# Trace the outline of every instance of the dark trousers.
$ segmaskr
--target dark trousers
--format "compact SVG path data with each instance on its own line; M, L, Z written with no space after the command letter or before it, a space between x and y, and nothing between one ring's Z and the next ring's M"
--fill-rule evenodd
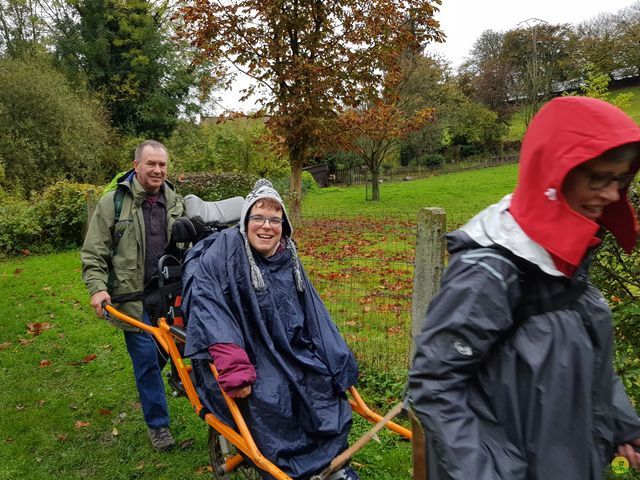
M169 416L164 383L161 372L167 361L165 353L150 334L124 331L124 335L127 348L132 362L136 384L138 390L145 421L148 427L156 429L169 426ZM145 313L142 322L150 324L149 316Z

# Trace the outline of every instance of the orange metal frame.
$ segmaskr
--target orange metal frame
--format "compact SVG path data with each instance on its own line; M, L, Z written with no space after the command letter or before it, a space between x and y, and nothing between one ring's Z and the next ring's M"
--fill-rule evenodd
M245 454L257 467L266 472L278 480L292 480L285 473L263 456L257 447L235 401L220 389L239 431L230 427L217 418L213 413L208 413L204 416L204 420L221 435L231 442L237 449ZM152 335L171 358L182 383L187 396L195 411L199 415L203 406L198 396L190 376L191 366L184 363L183 359L176 344L176 337L170 332L170 327L165 318L160 318L156 327L145 324L119 311L110 305L106 305L105 309L111 315ZM371 410L361 398L355 387L351 387L349 401L353 410L371 423L378 423L383 417ZM387 428L410 440L412 439L412 431L393 422L387 422ZM235 469L243 460L242 455L238 454L226 459L223 468L226 473ZM218 375L215 366L211 362L211 368L216 380Z

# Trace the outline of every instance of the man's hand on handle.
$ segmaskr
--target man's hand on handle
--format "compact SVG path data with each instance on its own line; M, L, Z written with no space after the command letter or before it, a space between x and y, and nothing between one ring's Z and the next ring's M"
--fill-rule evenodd
M90 300L90 304L95 311L97 316L104 319L104 314L102 306L104 304L111 304L111 297L107 291L99 291L92 295Z
M620 456L626 457L631 467L637 470L640 470L640 439L636 439L630 443L622 444L618 446L617 453Z

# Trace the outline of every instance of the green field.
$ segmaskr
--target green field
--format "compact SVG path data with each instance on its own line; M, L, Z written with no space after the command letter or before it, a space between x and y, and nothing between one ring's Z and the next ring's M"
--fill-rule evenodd
M634 119L638 123L640 123L640 86L612 90L610 93L610 97L614 99L616 95L624 93L633 93L633 96L630 101L628 106L624 107L624 111ZM509 131L506 140L521 140L525 132L525 128L524 121L520 112L516 111L511 120L509 127Z
M517 180L517 165L513 164L498 167L474 170L445 175L413 180L406 182L384 183L380 185L381 200L376 202L366 200L366 186L344 187L329 187L310 194L303 199L303 216L305 220L327 217L353 218L358 216L391 218L415 220L418 209L426 207L439 207L445 209L449 229L453 229L465 222L484 207L497 201L512 190Z

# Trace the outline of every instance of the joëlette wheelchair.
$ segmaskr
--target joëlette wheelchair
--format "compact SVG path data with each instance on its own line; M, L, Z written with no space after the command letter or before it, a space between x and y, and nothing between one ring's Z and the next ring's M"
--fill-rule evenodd
M233 225L239 221L244 198L237 197L217 202L206 202L193 195L187 195L185 199L186 219L174 225L171 241L166 254L159 259L157 282L153 287L155 295L159 296L158 308L152 317L154 325L150 326L120 312L111 305L104 306L107 313L152 335L169 356L170 369L167 373L168 381L175 397L186 396L196 412L209 426L208 447L214 478L227 480L229 472L236 472L236 478L257 479L263 478L257 469L262 470L278 480L292 480L289 476L261 454L253 440L250 431L233 399L222 393L224 399L237 428L230 427L205 408L197 394L191 365L183 357L186 334L186 327L181 314L181 288L182 260L187 250L178 245L193 244L199 239ZM383 417L372 411L363 401L355 387L351 387L349 401L353 410L375 426L329 464L324 471L314 476L311 480L326 480L331 474L344 466L353 454L359 450L384 427L411 441L412 431L391 421L402 409L403 405L399 403ZM209 365L216 380L218 375L213 361ZM124 300L113 297L112 301L120 303Z

